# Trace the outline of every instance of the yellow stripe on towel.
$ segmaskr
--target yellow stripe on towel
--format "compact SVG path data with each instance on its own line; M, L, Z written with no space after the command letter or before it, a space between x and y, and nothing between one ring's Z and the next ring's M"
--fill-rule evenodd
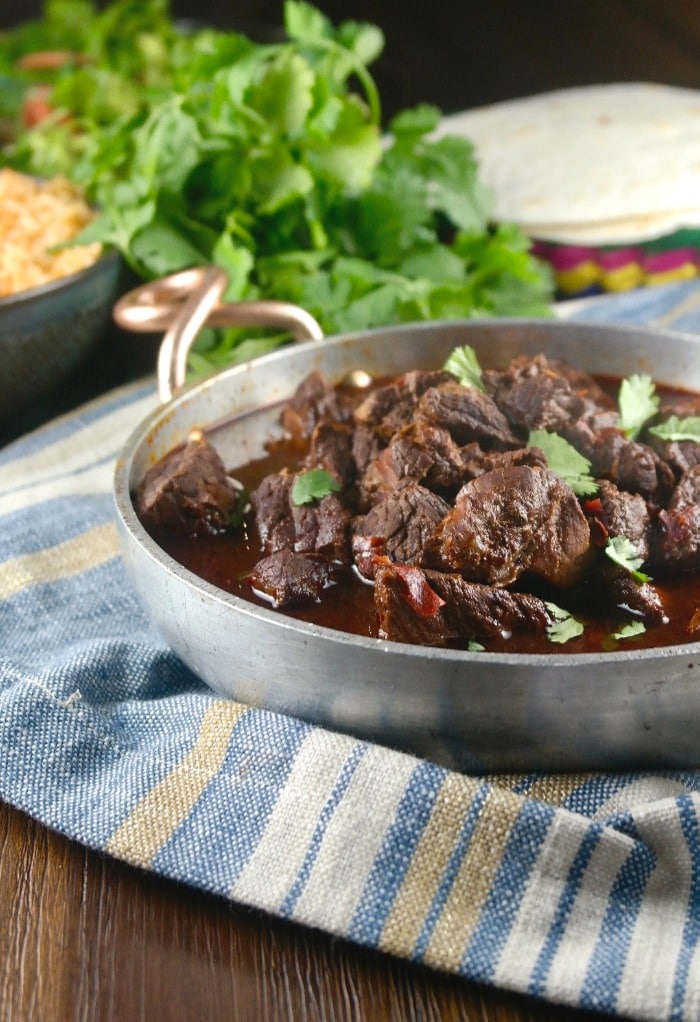
M457 970L491 891L512 829L522 809L523 801L519 796L491 788L482 808L469 845L437 921L423 959L425 963L440 969Z
M204 714L196 742L185 756L168 775L145 795L105 844L105 851L143 868L149 868L153 858L187 816L222 766L235 726L248 707L226 700L215 700Z
M6 599L31 586L53 582L68 578L105 563L119 554L118 534L114 523L108 522L78 535L58 545L29 554L22 555L0 564L0 599Z
M384 925L379 945L382 950L397 954L407 954L416 942L450 858L453 853L470 806L480 786L480 782L458 775L448 774L440 789L432 812L421 837L397 897Z

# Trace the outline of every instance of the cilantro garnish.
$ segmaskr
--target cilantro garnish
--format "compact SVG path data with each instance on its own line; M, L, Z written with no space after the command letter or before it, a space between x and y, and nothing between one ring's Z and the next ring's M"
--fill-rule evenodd
M620 536L614 536L609 539L605 548L605 552L612 561L629 572L636 581L643 583L651 581L651 577L640 571L639 569L645 560L637 554L637 550L628 538Z
M468 641L467 647L468 652L481 652L485 651L485 647L477 641L472 639Z
M591 463L563 438L557 434L542 430L532 430L528 438L528 446L541 448L546 455L548 466L552 471L565 481L578 496L589 496L597 492L597 485L590 473Z
M482 370L475 351L470 345L464 345L455 348L450 354L444 364L443 368L454 375L463 386L485 391L482 379Z
M676 416L670 416L666 421L650 428L649 432L663 440L674 442L692 441L700 443L700 416L693 416L681 418Z
M337 480L325 470L319 468L299 473L295 478L292 488L291 495L293 503L298 506L311 503L332 493L340 491L341 487Z
M659 400L652 378L645 374L634 374L621 381L618 397L618 403L620 418L620 427L630 439L636 438L645 423L655 415L659 407Z
M575 618L567 611L552 602L545 601L545 605L553 620L547 628L547 634L550 641L554 643L563 644L581 635L584 630L583 624Z
M622 640L634 637L644 633L647 630L645 624L639 620L634 620L623 626L617 631L613 633L611 637L616 640Z

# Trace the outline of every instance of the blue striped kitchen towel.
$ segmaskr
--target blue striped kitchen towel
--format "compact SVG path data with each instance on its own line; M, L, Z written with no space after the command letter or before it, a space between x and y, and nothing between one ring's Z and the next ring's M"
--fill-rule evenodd
M132 591L120 560L111 493L114 460L129 431L157 402L151 380L112 393L0 451L0 797L79 842L165 876L395 955L557 1003L593 1008L633 1019L700 1019L700 771L556 776L465 776L434 763L328 731L288 717L218 699L188 671L152 630ZM658 323L700 332L700 288L696 282L569 305L564 315L600 320Z

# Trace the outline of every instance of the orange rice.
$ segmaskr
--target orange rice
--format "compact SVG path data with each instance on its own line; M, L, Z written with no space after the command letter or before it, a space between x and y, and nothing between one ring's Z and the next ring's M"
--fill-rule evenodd
M51 252L52 247L73 239L94 217L94 213L76 186L62 178L40 181L3 167L0 171L0 296L11 295L79 271L92 264L99 258L101 247L98 243Z

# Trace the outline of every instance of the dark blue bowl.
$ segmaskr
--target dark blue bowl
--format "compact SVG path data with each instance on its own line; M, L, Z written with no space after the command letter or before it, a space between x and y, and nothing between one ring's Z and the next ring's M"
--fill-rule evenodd
M0 299L0 420L4 421L25 407L38 401L57 390L77 370L105 333L111 322L112 308L119 294L123 260L118 252L111 250L104 253L96 263L76 273L28 290Z

